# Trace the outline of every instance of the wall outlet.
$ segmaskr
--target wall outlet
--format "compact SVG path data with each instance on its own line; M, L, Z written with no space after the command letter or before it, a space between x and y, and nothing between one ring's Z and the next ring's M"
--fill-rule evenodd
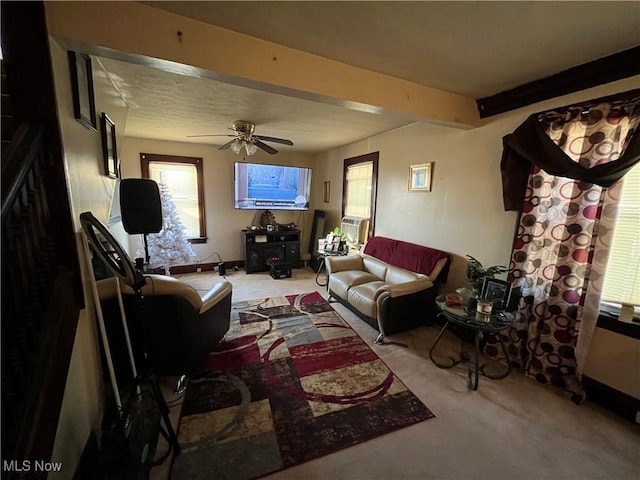
M635 417L635 423L636 423L640 424L640 411L637 411Z
M201 267L197 267L196 270L197 273L201 273L202 272L202 268Z

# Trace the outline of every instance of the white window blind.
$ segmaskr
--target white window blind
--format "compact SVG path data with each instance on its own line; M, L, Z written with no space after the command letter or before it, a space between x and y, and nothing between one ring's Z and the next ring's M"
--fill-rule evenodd
M149 161L149 177L159 183L162 182L167 186L173 198L180 220L184 226L186 236L190 238L195 238L200 236L200 225L198 195L198 183L197 170L195 165L186 163L169 163Z
M612 243L610 249L602 296L602 301L614 303L628 303L640 306L640 162L623 177L623 186L618 208L618 213Z
M371 190L373 171L373 162L365 162L348 166L345 179L346 185L345 193L346 197L345 202L345 215L348 216L370 218L371 198Z

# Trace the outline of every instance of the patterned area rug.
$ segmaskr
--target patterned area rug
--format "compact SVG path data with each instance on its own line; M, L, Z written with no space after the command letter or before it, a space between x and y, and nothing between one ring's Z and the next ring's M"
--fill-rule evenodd
M387 367L371 349L319 294L319 292L234 304L230 330L217 351L211 354L207 367L214 373L190 384L185 399L179 433L183 453L175 459L171 478L175 480L190 479L245 479L259 477L336 451L434 417L432 413Z

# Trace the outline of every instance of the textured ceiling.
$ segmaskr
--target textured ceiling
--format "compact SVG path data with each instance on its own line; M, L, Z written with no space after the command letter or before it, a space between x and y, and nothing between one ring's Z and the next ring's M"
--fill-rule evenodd
M319 152L408 124L412 121L400 115L378 115L261 91L204 78L181 75L143 66L105 58L98 58L100 63L108 74L129 106L125 135L135 137L221 145L230 139L223 137L187 138L187 135L216 134L232 134L229 128L233 120L246 119L256 124L256 134L289 139L294 142L294 147L272 144L279 151L295 149L304 152Z
M214 2L162 1L141 3L279 44L420 84L477 98L488 96L640 44L640 2L270 2ZM256 90L204 78L189 77L100 57L102 65L131 107L125 133L132 136L221 145L227 140L219 136L208 139L185 139L190 134L225 134L232 120L245 119L256 122L258 134L292 139L295 151L320 152L410 123L413 119L388 113L372 114Z

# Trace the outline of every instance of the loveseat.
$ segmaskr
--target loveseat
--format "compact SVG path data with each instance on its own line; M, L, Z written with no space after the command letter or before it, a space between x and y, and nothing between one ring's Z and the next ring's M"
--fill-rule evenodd
M379 331L375 343L383 343L384 336L393 334L431 323L435 319L436 311L435 300L438 284L446 281L452 256L446 252L415 244L383 237L373 237L367 243L362 251L354 255L326 257L325 261L328 277L327 285L329 296L343 304L367 323Z

